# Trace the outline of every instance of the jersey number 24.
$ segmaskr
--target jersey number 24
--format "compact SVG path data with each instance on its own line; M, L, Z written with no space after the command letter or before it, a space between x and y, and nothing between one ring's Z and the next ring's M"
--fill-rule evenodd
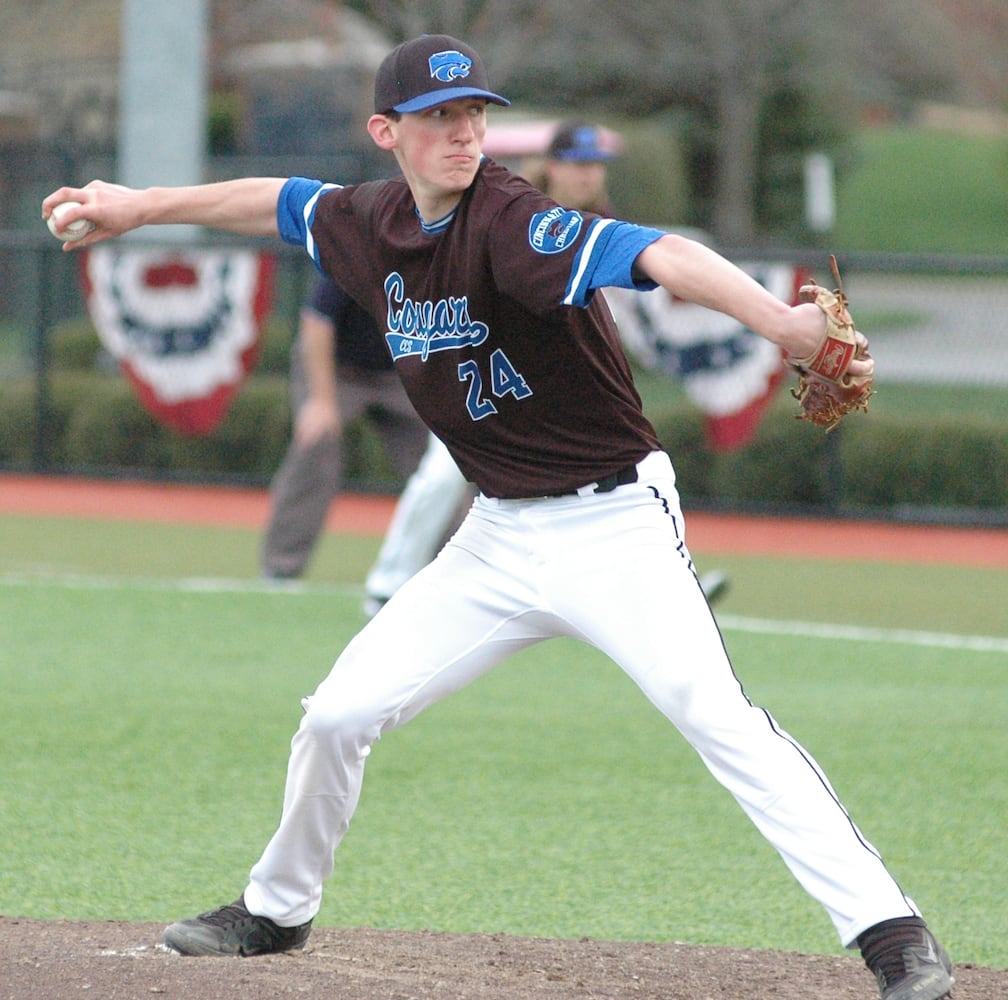
M517 399L522 399L532 395L532 390L522 375L518 373L502 350L498 347L490 356L490 369L489 396L484 390L484 381L476 360L468 360L458 366L459 381L468 383L467 408L473 421L477 421L498 411L490 396L501 398L510 395Z

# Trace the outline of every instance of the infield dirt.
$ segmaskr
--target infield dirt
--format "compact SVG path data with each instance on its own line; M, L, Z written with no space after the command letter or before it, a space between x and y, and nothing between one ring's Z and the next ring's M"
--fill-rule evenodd
M152 996L188 1000L246 1000L277 997L307 997L337 1000L614 1000L871 1000L878 996L874 981L858 956L829 956L667 944L534 939L495 935L454 935L420 932L322 928L313 932L305 951L246 959L183 958L161 948L159 924L47 922L0 918L0 996L12 1000L67 1000L84 997L106 1000L149 1000ZM1008 971L958 966L954 1000L1003 1000L1008 994Z

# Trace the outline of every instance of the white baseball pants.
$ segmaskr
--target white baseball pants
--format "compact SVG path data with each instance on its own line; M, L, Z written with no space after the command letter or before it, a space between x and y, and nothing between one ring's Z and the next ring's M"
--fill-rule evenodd
M245 896L247 908L287 926L304 923L319 910L323 883L333 870L333 853L346 831L359 798L366 757L378 737L468 684L518 650L554 636L573 636L594 645L614 660L693 746L716 779L729 790L806 890L826 908L844 945L851 945L860 932L885 919L918 913L844 809L814 759L762 709L750 703L732 669L718 629L693 571L670 460L658 451L638 464L639 482L599 495L503 501L478 497L461 528L433 562L406 583L378 615L350 642L314 695L304 700L306 713L293 740L281 824L252 872Z

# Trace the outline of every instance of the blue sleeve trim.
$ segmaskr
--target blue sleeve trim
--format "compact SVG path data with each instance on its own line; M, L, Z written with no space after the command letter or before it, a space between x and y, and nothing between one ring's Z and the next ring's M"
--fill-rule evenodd
M605 287L618 287L648 290L658 287L652 280L635 281L632 275L633 264L640 252L666 234L664 231L610 219L599 219L592 223L575 259L563 301L567 305L586 306L595 290Z
M297 177L288 179L281 190L277 206L277 220L280 236L286 242L304 247L317 266L320 262L317 248L311 229L314 222L315 210L318 199L325 191L336 189L339 185L325 184L321 181Z

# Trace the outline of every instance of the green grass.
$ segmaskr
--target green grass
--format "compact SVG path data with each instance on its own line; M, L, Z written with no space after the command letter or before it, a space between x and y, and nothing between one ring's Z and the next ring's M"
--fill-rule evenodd
M891 382L883 380L878 383L876 395L871 400L871 413L881 415L899 415L910 419L926 418L937 419L960 418L966 421L1003 421L1003 416L1008 410L1008 391L1003 386L918 384Z
M866 130L859 135L854 167L839 179L837 191L837 220L830 244L836 249L953 254L1008 254L1008 141L998 136L967 136L911 127Z
M184 576L195 577L254 579L258 574L259 533L246 529L103 521L82 522L76 530L68 530L66 519L23 516L0 516L0 573L55 573L63 576L99 572L104 575L155 578ZM323 536L305 579L333 583L360 584L377 553L380 539L351 536Z
M277 820L289 739L301 714L300 705L360 623L360 582L379 541L326 537L306 587L263 589L254 582L257 532L0 517L0 830L0 913L44 918L170 920L225 901L239 890ZM839 953L831 925L677 734L605 657L576 643L556 640L525 653L379 743L370 760L362 801L326 891L321 924L660 940ZM1008 950L997 919L1008 840L1003 762L1008 683L1007 654L886 642L821 640L727 629L728 646L749 693L815 753L854 816L959 960L1008 968ZM825 564L821 561L694 555L730 570L734 584L722 614L1007 636L1008 573L900 565ZM235 578L224 588L175 585L182 578Z

